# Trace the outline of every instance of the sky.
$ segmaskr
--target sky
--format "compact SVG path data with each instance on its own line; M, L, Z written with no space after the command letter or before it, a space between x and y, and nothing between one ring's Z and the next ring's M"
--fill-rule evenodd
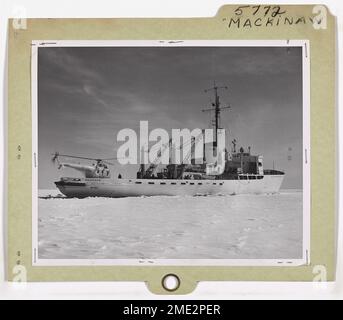
M201 111L212 106L213 94L203 90L212 87L215 80L218 86L228 86L228 90L220 91L220 98L223 106L230 105L231 109L222 110L221 126L228 131L227 145L235 138L238 146L251 147L252 154L261 154L264 158L264 168L274 168L286 172L282 188L302 188L302 49L298 47L289 48L281 47L40 47L38 55L38 123L39 189L53 189L55 182L62 176L80 176L78 172L71 169L58 169L51 159L54 152L97 158L116 157L116 151L122 143L115 140L120 129L130 128L139 133L139 121L149 120L149 131L155 128L163 128L171 134L171 129L210 128L211 115ZM112 177L120 173L125 178L136 177L137 165L120 166L117 161L112 169Z

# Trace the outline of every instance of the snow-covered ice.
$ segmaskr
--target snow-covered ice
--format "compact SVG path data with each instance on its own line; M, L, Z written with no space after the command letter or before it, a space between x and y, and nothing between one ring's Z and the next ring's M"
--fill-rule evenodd
M297 259L302 257L302 191L285 191L279 194L267 195L201 196L197 197L165 196L130 198L94 198L78 199L54 198L39 199L38 221L39 259L221 259ZM40 190L39 195L58 195L55 191Z

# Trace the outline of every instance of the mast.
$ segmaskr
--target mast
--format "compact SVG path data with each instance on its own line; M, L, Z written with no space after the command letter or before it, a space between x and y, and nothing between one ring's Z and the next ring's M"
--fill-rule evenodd
M215 131L215 139L214 146L217 146L218 135L218 131L220 123L220 114L221 110L230 108L230 106L221 107L220 96L219 98L218 90L222 89L226 89L227 91L228 87L226 86L217 86L215 80L214 82L214 86L211 88L203 90L207 92L214 90L214 101L212 104L212 108L201 110L204 112L208 112L214 111L214 115L215 117L214 121Z

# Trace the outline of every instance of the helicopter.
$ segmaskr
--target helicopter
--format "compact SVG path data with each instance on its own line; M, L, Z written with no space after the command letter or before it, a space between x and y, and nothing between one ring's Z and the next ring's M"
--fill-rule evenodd
M96 158L76 156L75 155L61 154L57 152L52 154L52 162L58 164L58 170L67 167L72 168L83 173L85 176L85 178L111 178L110 171L108 165L114 165L114 163L108 161L111 160L116 160L118 159L113 157L111 158ZM82 164L78 164L70 162L60 161L60 157L64 158L80 159L83 160L95 161L96 162L90 165Z

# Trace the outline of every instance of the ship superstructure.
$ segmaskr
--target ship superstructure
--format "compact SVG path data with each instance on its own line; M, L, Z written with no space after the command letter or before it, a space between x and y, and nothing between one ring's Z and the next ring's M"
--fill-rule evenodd
M197 164L196 159L192 156L195 146L198 142L198 137L192 137L190 142L191 148L180 164L161 165L161 157L167 148L173 148L171 140L161 148L153 162L147 165L141 164L135 178L124 178L120 176L112 179L108 165L115 165L108 161L116 158L99 159L54 153L53 160L58 162L59 168L68 167L83 172L84 178L63 177L54 184L65 196L82 198L95 196L100 197L154 196L159 195L210 195L215 194L274 193L278 192L284 178L284 172L272 169L264 169L262 155L252 155L250 146L245 150L242 146L237 151L237 139L231 142L231 151L226 150L214 160L206 154L214 154L219 152L218 143L219 135L224 131L220 126L220 114L223 109L229 109L229 106L221 106L220 98L218 93L219 89L227 89L227 87L220 87L215 84L212 88L205 90L206 92L210 90L214 91L214 99L211 108L202 110L205 112L214 112L213 124L215 132L214 141L209 145L204 146L204 163ZM81 159L94 162L90 165L60 161L60 157ZM222 167L218 166L218 160L223 159Z

